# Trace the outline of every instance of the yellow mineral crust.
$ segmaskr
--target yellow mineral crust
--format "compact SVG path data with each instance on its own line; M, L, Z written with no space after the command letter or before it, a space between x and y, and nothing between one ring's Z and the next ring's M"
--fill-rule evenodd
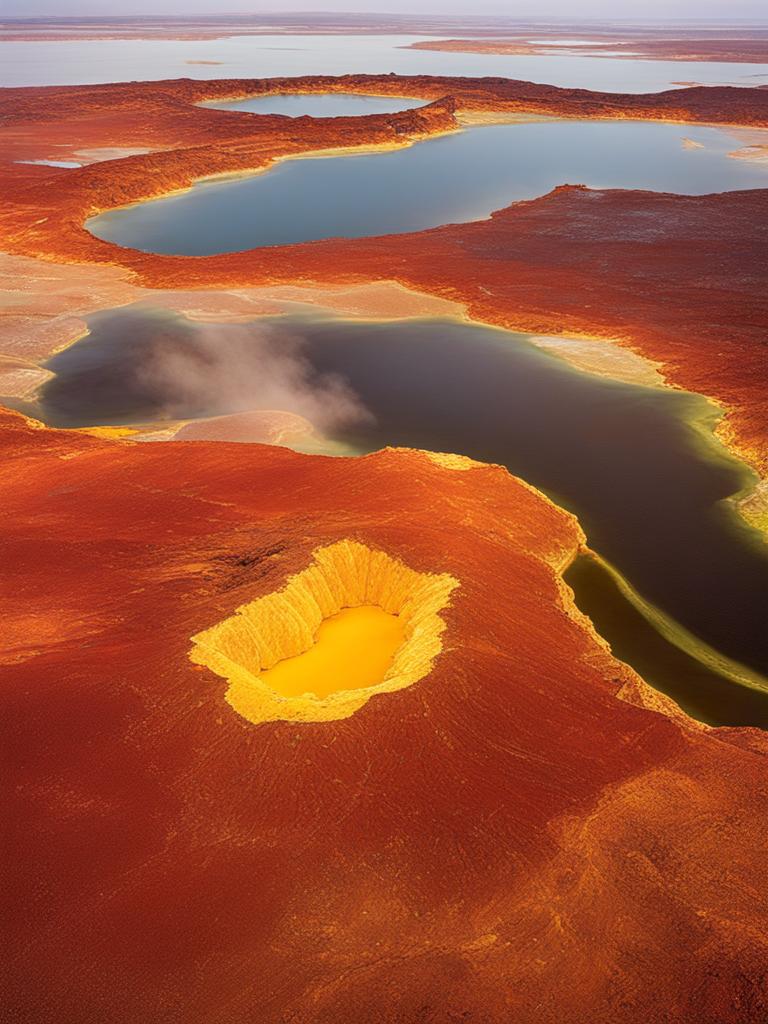
M309 567L290 578L280 590L239 607L233 615L193 637L190 659L229 681L226 700L235 711L253 724L280 720L309 722L330 721L349 717L376 694L393 692L414 684L428 674L442 648L441 636L446 626L439 613L447 606L452 591L460 584L452 575L423 573L413 569L389 555L352 540L343 540L315 550ZM292 696L281 695L266 683L264 674L284 660L304 654L316 645L321 624L345 609L373 606L400 619L404 636L379 683L358 689L340 689L320 698L312 691L312 680L307 678L307 692Z
M445 469L456 471L466 471L483 465L483 464L467 456L457 454L433 452L424 452L429 460Z

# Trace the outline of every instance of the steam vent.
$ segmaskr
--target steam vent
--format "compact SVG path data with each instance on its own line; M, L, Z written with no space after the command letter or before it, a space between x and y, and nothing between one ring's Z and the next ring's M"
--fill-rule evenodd
M241 606L228 618L192 638L191 659L229 681L226 699L236 712L254 724L279 720L315 722L348 718L375 695L403 689L426 677L441 649L445 624L440 615L459 581L449 575L417 572L389 555L348 539L316 549L309 567L289 579L284 588Z

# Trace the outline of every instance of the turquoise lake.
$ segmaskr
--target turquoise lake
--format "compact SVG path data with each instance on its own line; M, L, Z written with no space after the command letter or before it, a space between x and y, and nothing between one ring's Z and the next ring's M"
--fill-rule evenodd
M634 121L555 120L476 127L420 142L402 149L352 155L293 159L279 162L263 174L205 181L186 192L108 212L86 222L94 235L122 246L160 254L207 255L335 237L353 238L416 231L446 224L482 219L513 202L541 196L560 184L584 184L596 189L620 188L695 194L768 187L768 165L728 156L743 143L725 130L709 127Z
M214 102L203 104L214 109L243 111L259 114L276 114L293 117L310 115L316 117L360 116L396 112L421 106L426 101L416 98L378 97L356 94L333 93L329 94L288 94L261 96L222 102Z

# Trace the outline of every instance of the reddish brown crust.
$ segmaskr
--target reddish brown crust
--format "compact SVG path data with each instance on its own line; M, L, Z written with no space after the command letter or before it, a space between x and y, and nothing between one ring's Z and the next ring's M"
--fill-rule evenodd
M612 659L567 606L556 573L582 542L575 521L496 467L448 471L418 453L384 452L363 460L308 458L281 449L219 443L115 444L68 432L31 430L18 416L0 416L0 562L9 585L2 596L2 768L15 835L5 850L6 888L16 899L6 914L4 1013L18 1024L151 1021L157 1024L448 1024L581 1024L589 1019L624 1024L750 1024L767 1016L768 907L758 881L768 870L761 830L768 808L764 736L752 730L710 731L618 700L617 691L644 693L628 669ZM157 145L169 150L68 172L32 166L8 176L7 249L55 260L119 263L151 285L215 286L301 280L335 283L389 278L463 302L478 318L539 331L621 334L642 350L666 359L674 377L738 405L740 442L761 436L765 370L758 357L765 307L760 268L768 191L698 199L566 188L478 223L380 239L326 242L197 260L144 256L96 241L80 225L90 209L176 186L210 170L262 165L275 155L334 145L391 141L452 126L450 102L418 114L316 123L199 111L161 87L150 110L145 87L126 87L89 104L65 90L41 92L3 133L14 152L38 156L42 137L84 146ZM349 720L302 727L280 723L253 727L223 702L224 683L188 661L189 638L307 565L315 546L351 536L426 571L451 572L461 584L447 613L443 653L424 682L371 702Z
M149 287L211 287L311 280L327 284L393 278L408 286L464 302L477 319L517 329L556 334L581 333L621 338L643 353L664 363L671 382L718 398L732 413L728 428L732 441L763 471L768 464L765 337L768 303L762 269L768 261L768 190L692 198L630 191L596 192L566 186L536 201L515 204L487 221L380 239L340 240L193 259L146 255L98 241L82 225L92 212L181 188L205 174L266 166L273 158L329 147L397 143L454 127L454 99L439 100L419 110L375 117L295 120L212 110L191 105L207 97L291 89L317 91L354 89L426 96L446 90L445 79L355 78L235 82L174 82L66 89L7 90L0 102L10 117L0 136L10 157L39 155L42 138L86 146L163 146L165 151L64 171L5 163L7 205L2 220L6 251L64 261L105 262L129 268ZM627 109L664 110L693 118L766 122L768 90L690 89L647 97L622 97ZM495 80L452 82L464 106L568 111L607 110L605 96Z
M742 63L768 63L768 38L745 36L726 38L646 38L635 35L629 42L624 38L598 41L593 35L583 37L590 44L571 47L554 42L557 36L553 34L553 42L527 43L524 39L506 41L502 38L426 40L410 44L409 48L433 51L520 55L571 52L574 48L578 53L588 56L605 52L628 59L671 60L689 62L704 61ZM547 32L531 31L538 38L546 38Z
M17 904L7 915L5 1013L20 1024L92 1020L246 1024L443 1023L451 1019L547 1024L607 1020L620 1024L750 1024L765 1014L766 905L758 883L768 868L760 833L767 809L764 738L747 730L710 733L616 699L627 674L563 608L552 566L564 563L580 541L574 521L497 468L443 470L419 454L386 452L361 460L307 458L281 449L221 444L118 445L56 431L29 431L16 417L5 417L0 432L3 561L11 595L3 608L3 753L15 830L5 852L6 884ZM349 720L313 725L250 725L223 703L224 682L188 662L189 637L307 565L313 547L351 535L427 571L450 572L462 582L447 612L444 651L427 680L371 702Z
M135 108L156 114L164 122L176 123L186 113L186 123L191 124L194 112L183 105L249 95L276 93L367 92L378 95L414 96L432 100L453 96L461 109L516 111L564 117L626 117L763 126L768 126L768 89L721 86L674 89L652 94L624 94L565 88L496 77L470 78L423 75L407 76L387 75L306 76L292 78L197 80L178 79L153 82L84 86L12 88L0 89L0 114L9 124L53 120L58 110L67 116L94 113L101 110L116 118ZM229 113L230 121L227 125L219 113L217 129L220 135L252 132L242 114Z

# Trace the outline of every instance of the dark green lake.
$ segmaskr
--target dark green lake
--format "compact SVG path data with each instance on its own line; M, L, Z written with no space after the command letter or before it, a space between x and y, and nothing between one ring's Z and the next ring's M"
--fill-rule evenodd
M575 370L517 334L446 319L370 322L299 316L263 318L246 325L193 323L168 312L135 307L92 316L89 335L51 359L47 366L55 375L42 389L38 405L26 409L54 426L144 423L164 419L190 419L254 409L282 409L309 417L327 438L345 443L360 453L391 445L461 453L482 461L502 464L577 514L592 548L628 580L642 598L717 652L758 673L768 674L768 631L764 628L768 582L768 548L740 520L727 498L747 485L750 474L711 437L718 413L705 399L689 393L623 384ZM756 724L768 697L735 687L741 703L726 703L735 686L721 682L701 714L724 722L743 715ZM701 696L693 672L691 708ZM661 677L659 688L671 690Z

